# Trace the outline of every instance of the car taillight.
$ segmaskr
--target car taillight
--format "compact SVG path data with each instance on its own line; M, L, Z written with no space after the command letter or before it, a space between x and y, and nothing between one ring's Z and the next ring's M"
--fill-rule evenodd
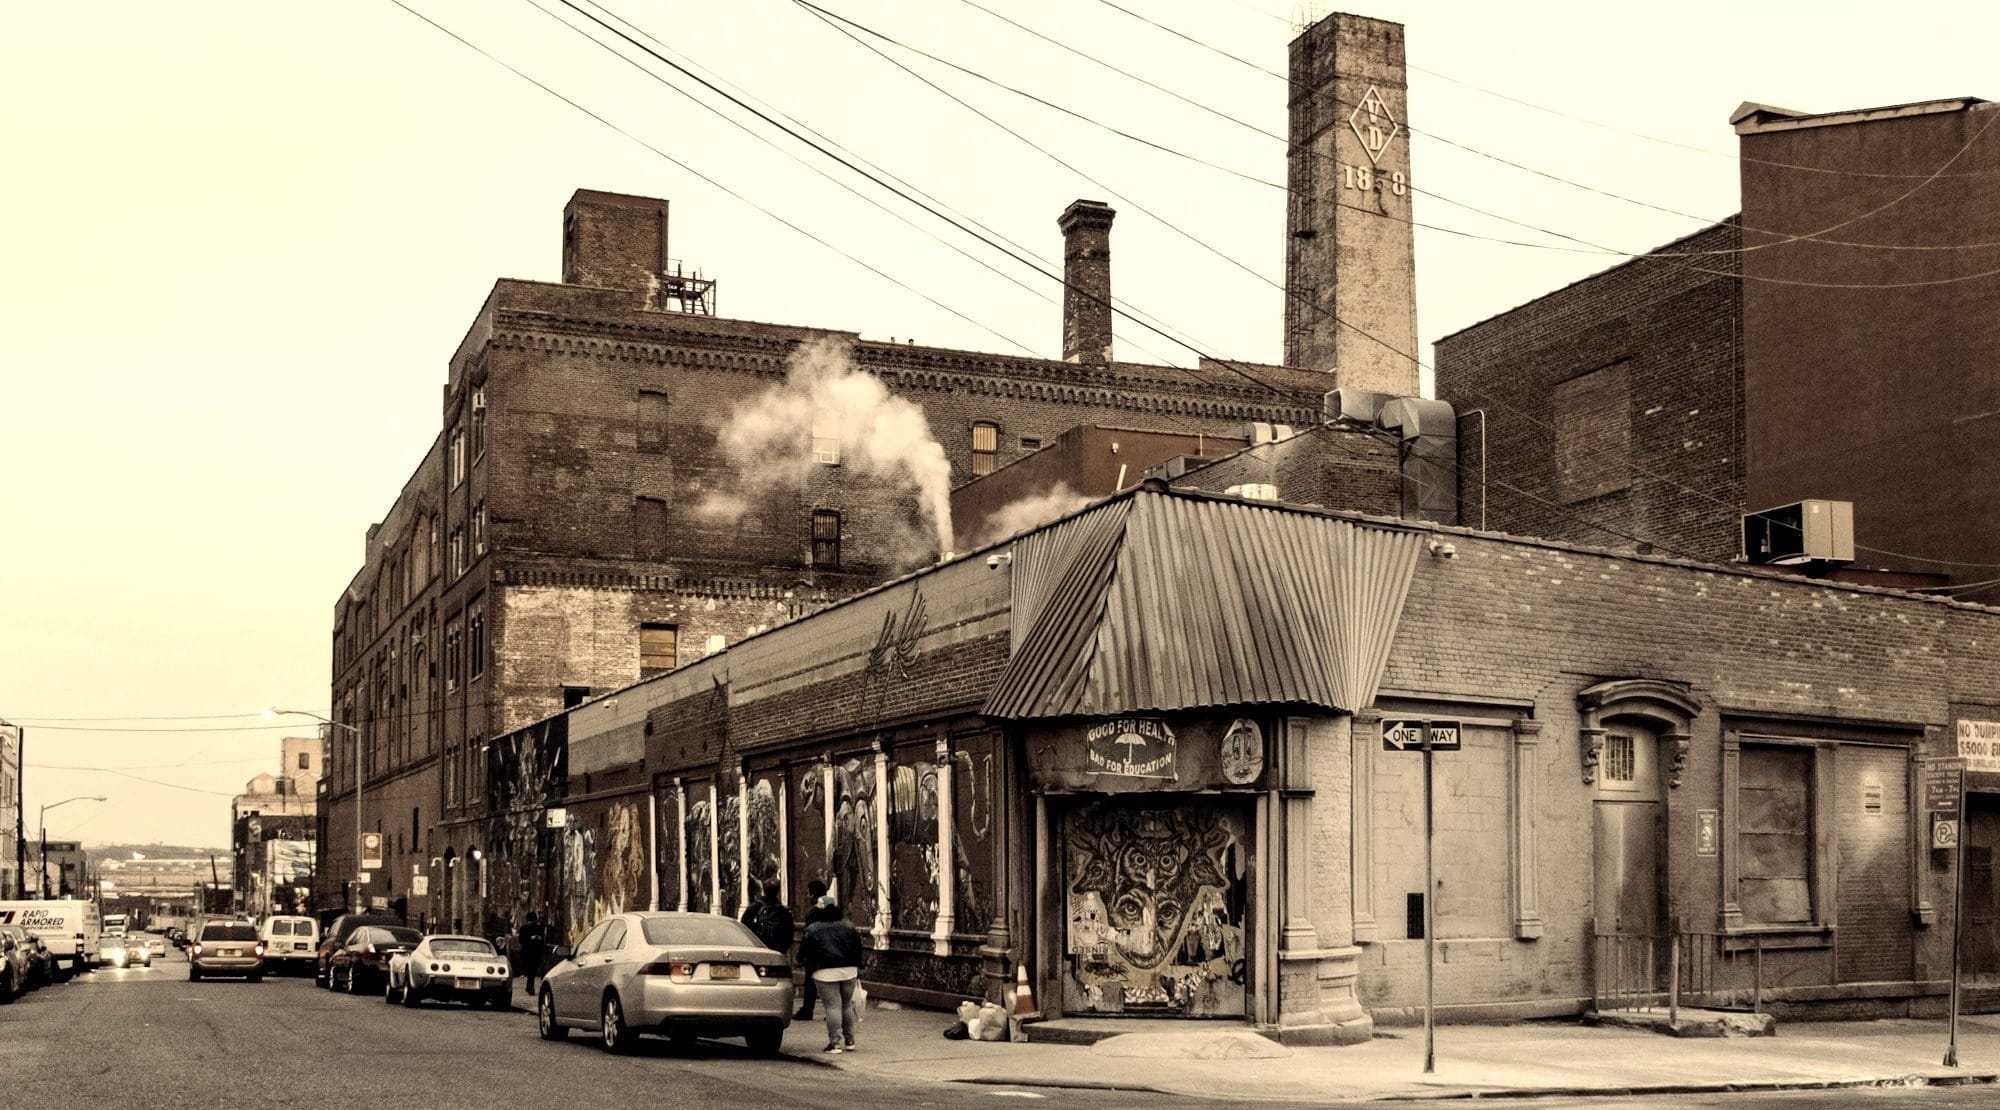
M643 965L639 970L640 975L666 975L674 980L687 981L692 979L695 963L682 961L657 961Z
M266 943L261 941L255 945L255 951L258 956L264 955L266 948Z
M759 978L774 978L791 979L791 969L789 965L756 965L756 970Z
M203 950L202 946L198 941L192 945L192 951L194 955L199 956Z

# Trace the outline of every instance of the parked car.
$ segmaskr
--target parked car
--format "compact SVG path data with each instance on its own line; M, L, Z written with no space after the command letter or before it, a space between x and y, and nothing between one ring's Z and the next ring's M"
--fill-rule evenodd
M343 989L350 994L379 993L385 989L390 961L394 956L412 951L424 938L417 930L401 926L377 925L362 925L351 933L347 942L334 952L329 963L328 976L333 989Z
M312 917L280 915L267 918L260 926L260 934L266 943L266 963L270 970L278 972L290 969L301 970L317 963L319 935L318 923Z
M387 913L376 912L372 913L349 913L338 916L320 933L315 968L315 984L330 990L334 985L329 973L333 957L348 941L354 931L364 926L402 926L401 919Z
M101 938L99 958L103 966L121 969L131 967L150 967L150 953L142 940L121 935L106 934Z
M29 989L32 962L25 933L15 928L0 928L0 1004L9 1003Z
M185 949L188 943L186 931L181 928L172 926L167 932L167 939L176 949Z
M164 958L166 954L166 938L158 934L147 934L143 939L150 956L154 958Z
M28 989L36 989L55 981L55 958L39 936L18 926L0 926L0 932L10 932L14 935L27 966L25 985Z
M385 1001L416 1008L423 1000L463 1001L471 1005L505 1010L511 1003L512 972L508 961L489 940L471 936L443 934L427 936L410 952L393 956L389 963Z
M213 975L239 975L254 983L262 980L264 973L264 946L254 926L245 921L211 920L203 924L189 949L189 979L194 982Z
M639 1033L663 1033L681 1044L702 1036L743 1036L755 1054L776 1054L793 1013L792 970L787 956L767 948L749 929L737 921L708 914L673 912L620 913L597 924L574 949L559 945L551 954L556 961L544 976L537 1003L539 1033L546 1040L562 1040L572 1027L595 1031L607 1052L630 1052Z

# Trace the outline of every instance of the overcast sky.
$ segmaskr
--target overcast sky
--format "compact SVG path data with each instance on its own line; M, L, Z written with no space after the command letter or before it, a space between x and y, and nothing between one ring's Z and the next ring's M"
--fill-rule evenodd
M268 703L326 711L332 604L361 561L363 540L437 432L446 361L496 277L557 280L561 206L578 186L671 198L673 254L718 280L720 314L995 352L1059 355L1058 288L737 111L756 138L711 115L712 93L683 97L520 0L406 0L413 7L679 162L679 166L384 0L101 2L7 6L0 15L0 157L0 717L26 727L28 836L41 805L82 793L108 796L49 813L50 837L226 843L228 796L276 761L278 738L311 725L273 728L255 712ZM842 35L792 0L619 3L607 8L661 38L677 61L794 119L1061 267L1057 215L1077 197L1114 205L1113 290L1214 355L1275 363L1280 354L1286 45L1299 21L1332 9L1273 0L1117 0L1184 39L1099 0L978 0L982 6L1170 92L1068 53L964 0L819 0L821 6L998 83L868 40L1048 152L1042 153ZM1355 9L1407 25L1415 219L1470 235L1417 231L1421 357L1436 338L1620 260L1575 243L1639 252L1734 212L1738 190L1730 112L1745 99L1813 112L1999 92L2000 4L1951 0L1905 18L1874 3L1563 4L1381 1ZM1153 334L1120 328L1120 358L1190 364L1195 355ZM1161 142L1233 174L1145 148L1102 127ZM814 171L824 171L919 225L905 225ZM1060 104L1088 121L1022 100L1003 84Z

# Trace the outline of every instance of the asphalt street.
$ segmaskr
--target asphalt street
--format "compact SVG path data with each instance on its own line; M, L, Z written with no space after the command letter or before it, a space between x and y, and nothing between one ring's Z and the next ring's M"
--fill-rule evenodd
M660 1039L645 1039L632 1057L610 1056L581 1033L564 1043L542 1042L528 1012L495 1013L433 1004L415 1010L317 989L308 977L188 982L186 961L176 952L148 969L102 970L42 989L0 1009L0 1106L55 1110L112 1107L368 1107L409 1104L446 1110L516 1107L726 1106L889 1110L893 1108L1037 1102L1098 1108L1182 1106L1186 1101L1152 1094L1000 1090L939 1083L896 1083L845 1074L812 1062L820 1027L793 1029L783 1057L753 1059L739 1041L706 1041L683 1053Z

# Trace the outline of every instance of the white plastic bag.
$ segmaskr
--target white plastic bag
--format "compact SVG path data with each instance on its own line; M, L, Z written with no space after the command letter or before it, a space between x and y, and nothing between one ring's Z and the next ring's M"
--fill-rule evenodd
M864 987L857 981L852 1000L856 1023L859 1024L865 1017L868 994Z

